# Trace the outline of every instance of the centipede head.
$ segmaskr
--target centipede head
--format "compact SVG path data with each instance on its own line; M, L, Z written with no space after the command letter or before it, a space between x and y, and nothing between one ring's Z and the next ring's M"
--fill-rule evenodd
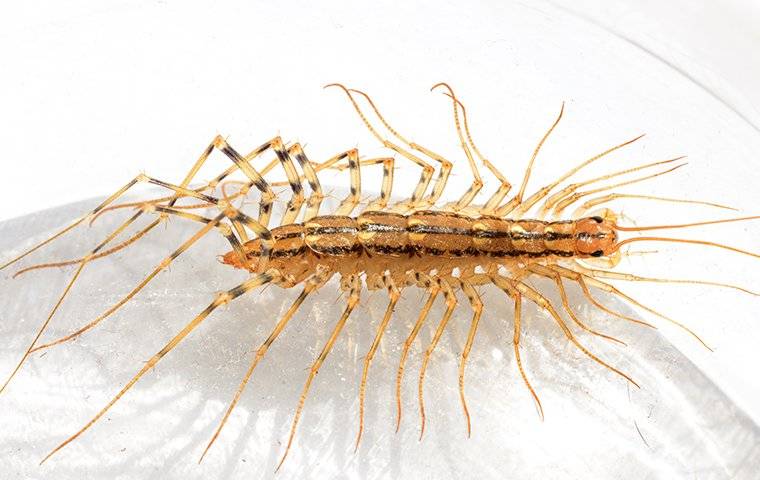
M607 208L593 212L590 216L575 220L575 252L584 257L583 261L592 265L596 264L610 268L616 266L619 262L621 257L618 247L618 237L616 229L617 215Z

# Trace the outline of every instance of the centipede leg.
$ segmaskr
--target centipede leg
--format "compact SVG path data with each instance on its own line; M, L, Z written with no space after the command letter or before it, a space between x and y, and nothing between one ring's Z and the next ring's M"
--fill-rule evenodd
M617 150L633 143L645 135L640 135L632 139L612 147L580 163L566 172L553 182L541 188L535 193L515 207L512 213L514 217L519 217L529 210L541 200L545 198L551 191L563 182L590 164L605 157L611 153ZM538 217L542 218L546 211L546 203L549 203L554 196L548 198Z
M295 157L302 169L311 189L311 193L307 201L307 205L303 220L306 221L318 215L321 203L324 198L321 186L313 165L306 156L300 144L296 142L289 150L289 154Z
M597 308L615 317L634 323L651 328L656 329L656 327L649 323L623 314L613 310L602 304L592 295L588 284L583 275L575 271L556 265L550 265L549 267L555 270L563 276L572 280L578 283L587 299Z
M513 287L511 281L498 275L492 275L489 280L505 293L509 297L513 299L514 303L513 345L516 363L520 374L524 383L532 397L535 403L537 410L542 421L544 420L544 414L542 405L536 392L529 380L523 366L520 352L521 330L521 320L522 296L519 291Z
M396 404L397 410L396 433L399 431L402 413L401 392L402 379L408 354L410 349L431 309L435 299L440 292L441 288L438 282L432 280L429 276L419 273L415 273L419 285L423 286L427 289L428 297L420 312L420 313L409 335L404 341L396 377Z
M713 349L697 334L682 323L667 316L643 304L624 293L612 285L582 273L583 272L578 272L591 284L608 292L618 296L631 304L640 308L680 328L692 336L704 346L708 350L713 351Z
M478 209L478 213L482 215L491 215L497 207L512 188L511 184L495 165L482 155L473 140L470 132L467 113L465 106L453 93L452 89L446 83L440 83L432 88L440 85L448 88L449 92L444 94L448 96L461 108L465 134L467 138L467 143L471 149L482 163L500 183L496 191L485 203L483 207ZM455 105L455 116L457 114ZM463 139L460 134L460 141Z
M359 428L356 441L355 451L357 451L362 437L364 426L364 406L367 380L370 364L377 350L394 311L396 305L400 297L400 292L393 281L390 275L386 274L383 278L383 282L388 290L389 302L383 319L377 329L374 339L368 352L365 358L359 392Z
M473 315L465 346L462 352L459 370L459 388L460 398L465 416L467 425L467 433L468 439L471 435L471 420L464 393L464 378L466 363L470 353L475 337L480 319L482 314L483 306L480 296L471 283L466 280L460 279L459 282L462 290L468 298L473 311Z
M422 202L423 196L429 185L435 170L434 168L422 159L404 149L398 145L382 137L367 119L359 106L353 97L351 90L340 84L329 84L325 88L334 86L342 89L349 99L352 105L364 124L371 133L383 146L392 150L398 153L408 160L422 168L422 172L419 180L410 198L407 202L402 202L394 207L394 211L404 212L418 207Z
M352 149L346 153L351 179L349 195L342 201L334 213L336 215L350 215L361 200L361 168L359 162L359 155L357 149Z
M549 313L569 340L583 353L596 362L627 380L638 388L640 387L631 377L618 369L606 363L581 344L567 326L562 318L548 299L547 299L537 291L526 284L522 282L515 282L514 287L515 289L542 309Z
M548 129L535 148L524 174L523 180L519 192L509 201L496 209L496 214L500 216L504 216L509 214L523 202L523 198L532 170L535 161L540 150L547 139L557 126L563 115L565 103L563 102L559 113L556 119L550 128Z
M100 250L122 232L142 214L142 212L137 212L113 231L98 245L86 256L82 260L53 307L39 329L26 351L17 365L0 388L1 394L20 369L25 361L34 350L37 343L49 325L51 320L77 280L80 276L84 268ZM218 225L225 215L221 213L215 220L208 223L187 242L181 248L174 252L177 256L213 228ZM162 263L157 270L159 271L167 267L174 258L168 257ZM153 223L158 223L158 220Z
M335 326L329 338L320 354L312 365L298 403L285 450L277 467L276 472L280 469L290 450L296 431L297 425L300 419L310 387L321 366L333 347L351 313L359 301L361 288L361 282L358 276L353 276L348 280L351 285L347 305L341 317Z
M252 361L224 415L213 435L199 459L198 463L200 463L216 440L238 402L245 388L249 382L255 369L273 343L295 314L309 295L323 285L326 279L314 279L307 282L299 296L294 301L291 306L278 322L268 337L258 348Z
M440 82L433 86L431 90L442 87L448 90L448 96L452 99L453 107L453 114L455 126L461 149L464 153L467 159L473 177L473 181L467 190L460 198L457 202L450 206L450 209L454 211L460 211L469 205L482 188L484 184L478 168L463 132L459 118L458 108L459 102L454 93L452 88L445 82Z
M160 350L144 364L142 368L132 378L93 418L74 434L61 443L42 459L40 465L57 452L77 438L99 420L142 376L153 368L167 354L172 350L210 315L217 308L250 291L260 286L270 283L278 278L278 274L273 271L255 275L239 285L227 291L220 294L199 314L191 321Z
M529 270L536 274L550 279L556 283L561 300L564 309L574 322L582 329L593 335L621 344L626 347L626 343L614 337L596 331L587 326L580 320L572 309L565 289L561 277L559 273L545 266L535 264L528 267Z
M644 277L623 272L616 272L596 269L592 269L576 264L576 269L586 275L596 278L605 278L615 280L634 282L649 282L660 283L683 284L701 285L721 287L735 290L755 296L760 296L760 293L736 285L704 280L678 279L664 278Z
M368 94L357 89L349 89L349 92L357 93L365 98L381 122L392 135L398 139L412 150L419 152L439 163L440 165L439 175L434 182L430 194L416 206L430 206L435 204L443 193L453 166L453 164L442 156L421 145L408 140L404 137L387 122Z
M426 420L423 391L424 389L424 380L427 368L432 354L439 341L458 302L454 293L451 287L445 279L439 278L438 280L445 297L446 310L435 331L434 336L424 353L422 364L419 375L418 382L418 396L420 412L421 429L420 430L420 441L422 438L425 430Z
M172 262L212 229L216 228L225 236L239 256L245 259L245 255L239 242L228 225L218 223L226 216L224 212L214 219L211 219L165 207L154 207L157 211L204 223L205 226L188 239L167 257L159 263L157 267L126 295L102 314L87 324L70 334L49 342L32 348L29 353L48 348L72 340L96 326L102 321L110 316L130 300L149 283L162 271L166 269Z
M642 182L670 173L686 165L686 163L682 163L663 171L610 185L605 186L586 191L576 192L558 201L553 209L552 215L556 218L560 217L563 213L565 209L575 202L584 197L624 186ZM662 163L680 160L685 157L677 157Z

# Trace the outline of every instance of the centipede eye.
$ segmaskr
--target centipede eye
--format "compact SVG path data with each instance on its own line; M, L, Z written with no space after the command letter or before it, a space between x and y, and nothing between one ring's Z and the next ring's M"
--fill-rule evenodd
M600 216L594 216L590 218L595 221L597 223L601 223L603 222L603 218Z
M603 256L604 252L601 250L597 250L590 254L593 257L599 257Z

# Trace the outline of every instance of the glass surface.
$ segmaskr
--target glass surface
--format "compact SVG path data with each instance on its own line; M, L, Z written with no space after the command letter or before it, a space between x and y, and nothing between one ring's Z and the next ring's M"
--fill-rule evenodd
M428 422L423 442L418 442L417 376L421 355L444 308L439 300L411 353L403 389L403 422L395 435L394 383L400 347L423 302L422 291L409 287L397 309L369 376L366 429L359 452L353 453L358 414L358 385L364 356L386 305L384 292L364 293L361 304L314 382L296 440L282 473L289 476L426 478L434 468L437 478L680 477L696 471L701 478L748 478L760 465L760 429L727 395L658 331L607 317L589 305L578 288L568 287L571 301L588 325L628 342L625 348L574 330L593 352L631 375L643 388L638 389L586 358L567 341L550 317L525 304L522 350L525 367L543 403L547 419L542 422L518 374L512 351L512 304L501 291L486 287L481 290L486 307L467 371L466 390L473 423L473 438L467 438L457 387L457 359L465 340L470 317L464 297L434 356L424 388ZM41 467L36 463L54 446L90 418L173 335L211 300L213 294L241 282L247 275L219 263L215 257L227 250L225 241L212 234L203 239L117 313L75 341L33 356L3 395L0 420L4 449L0 467L32 478L54 469L57 478L83 478L94 468L115 478L153 477L234 478L271 475L284 448L296 402L310 365L344 306L334 281L305 305L266 356L220 438L200 466L196 463L255 350L298 291L271 287L221 308L118 402L95 426ZM91 320L119 299L176 245L196 231L194 225L175 220L124 251L88 265L44 338L56 338ZM2 372L11 369L74 270L70 268L35 271L2 281ZM4 257L49 235L58 220L74 218L95 204L91 200L0 224ZM76 258L125 218L124 211L100 218L91 229L83 228L50 246L42 259ZM595 296L612 309L634 316L642 316L614 297L595 291ZM556 304L559 300L548 282L534 281Z

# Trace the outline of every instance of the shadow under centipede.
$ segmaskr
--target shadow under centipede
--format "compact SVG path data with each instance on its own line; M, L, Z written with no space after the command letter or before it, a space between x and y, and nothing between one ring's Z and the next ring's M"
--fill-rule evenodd
M474 434L468 439L457 387L458 362L472 314L464 296L432 359L425 381L426 430L421 442L417 384L422 355L444 310L439 298L410 353L402 389L403 417L396 434L395 382L401 346L423 304L423 292L410 286L404 292L369 373L364 436L357 452L353 453L358 424L358 388L365 356L388 301L384 292L362 292L362 300L312 386L292 451L279 475L285 478L398 478L423 476L433 464L453 478L466 476L523 478L556 477L558 472L583 472L588 476L614 476L623 469L641 478L650 474L698 472L701 479L747 475L760 461L760 429L711 381L657 331L608 316L588 303L578 288L568 285L568 294L578 316L595 329L627 342L626 348L581 332L565 314L569 326L587 348L609 363L631 375L643 388L627 387L626 381L588 358L568 342L552 318L526 304L523 310L522 352L525 369L542 402L546 417L542 422L517 370L512 349L513 302L496 288L480 288L486 306L466 372L466 392ZM230 420L200 466L197 462L259 345L300 290L271 287L248 294L218 311L144 377L92 428L41 467L38 461L54 446L89 420L171 336L207 305L215 293L239 283L246 275L219 263L215 257L228 249L225 240L212 233L183 255L143 291L102 324L73 341L33 355L0 399L0 470L24 477L54 474L56 478L82 478L94 466L112 478L272 478L285 445L298 398L310 366L346 304L334 281L309 298L261 362ZM89 265L56 316L45 339L55 339L92 320L123 296L196 227L175 219L130 248ZM34 271L14 279L4 272L0 281L0 371L12 369L74 270L69 267ZM88 201L0 223L0 250L4 258L39 239L95 203ZM27 263L80 257L123 216L103 216L91 229L81 228L36 254ZM596 297L613 310L652 322L615 298L594 291ZM533 281L560 309L560 299L550 281ZM698 413L709 409L715 422L707 424Z

